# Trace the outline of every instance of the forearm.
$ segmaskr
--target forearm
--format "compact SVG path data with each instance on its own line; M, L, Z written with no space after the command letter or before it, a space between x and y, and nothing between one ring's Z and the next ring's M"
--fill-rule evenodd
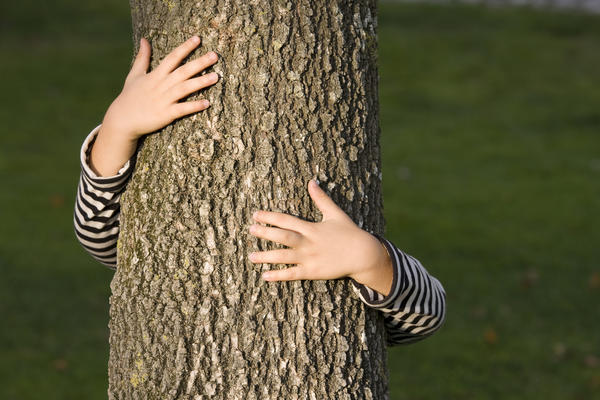
M90 162L91 151L95 146L99 127L92 131L84 141L80 152L81 168L81 174L75 203L74 218L75 232L78 240L87 252L99 261L112 268L116 268L116 245L119 232L120 196L125 188L134 167L135 156L128 160L116 174L107 177L99 176L91 169Z
M371 235L371 239L369 244L373 249L373 253L375 256L370 267L360 274L353 277L354 280L376 291L384 296L388 296L392 288L394 272L392 260L390 255L384 244L378 240L375 236Z
M89 166L95 174L101 177L111 176L115 175L134 154L137 146L137 139L133 140L128 138L119 131L104 123L100 128L96 139L91 150L89 162Z

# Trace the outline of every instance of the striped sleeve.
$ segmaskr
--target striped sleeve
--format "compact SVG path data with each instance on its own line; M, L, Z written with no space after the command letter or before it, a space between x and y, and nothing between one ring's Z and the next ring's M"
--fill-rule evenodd
M417 259L401 251L388 240L375 235L385 246L392 259L394 271L392 289L388 295L384 296L376 291L351 279L353 290L365 304L383 313L387 338L387 344L391 346L419 341L434 333L444 322L446 313L445 292L440 282L434 277L430 275Z
M116 248L119 231L120 197L132 173L135 161L135 155L120 169L116 175L108 177L98 177L89 166L89 154L100 127L99 125L87 136L80 150L81 171L75 203L74 216L74 225L76 237L85 250L97 260L110 268L116 268Z

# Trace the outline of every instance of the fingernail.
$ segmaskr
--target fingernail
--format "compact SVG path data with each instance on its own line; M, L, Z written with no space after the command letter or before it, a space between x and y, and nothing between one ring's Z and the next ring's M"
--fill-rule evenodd
M197 36L192 36L192 38L191 39L193 43L198 43L200 42L200 38Z
M255 211L252 215L253 219L257 219L258 217L258 211Z
M250 226L249 229L250 233L254 233L256 229L256 225L254 224Z
M270 279L272 274L269 272L263 272L262 275L262 279L265 280L266 280Z
M205 99L206 100L202 100L202 106L205 107L205 108L210 106L210 102L209 101Z
M249 261L254 261L255 253L253 252L251 253L249 253L248 258L251 260Z

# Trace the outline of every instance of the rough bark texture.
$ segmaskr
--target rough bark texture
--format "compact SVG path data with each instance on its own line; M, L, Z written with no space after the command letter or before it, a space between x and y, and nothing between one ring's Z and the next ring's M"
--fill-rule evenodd
M281 211L317 222L321 217L308 196L306 183L315 176L332 197L362 228L383 234L378 122L375 1L327 1L131 0L135 44L144 35L153 45L152 66L192 34L198 34L204 41L192 58L212 49L222 56L215 68L223 80L203 94L212 101L210 110L178 121L146 139L139 153L136 169L122 200L121 232L118 249L118 268L112 283L110 334L109 399L382 399L387 397L386 351L382 316L359 301L347 279L332 281L263 282L260 271L274 267L251 264L246 253L271 246L247 234L252 212L258 209Z

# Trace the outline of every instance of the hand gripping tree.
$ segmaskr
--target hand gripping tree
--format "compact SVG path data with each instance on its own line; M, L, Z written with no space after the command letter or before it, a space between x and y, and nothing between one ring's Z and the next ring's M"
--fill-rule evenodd
M285 212L310 221L320 221L320 214L307 194L306 183L316 177L338 205L363 229L382 234L383 230L378 122L375 0L328 1L130 0L135 44L144 36L153 44L152 66L191 35L202 37L201 51L215 51L220 57L214 69L223 79L203 94L212 101L209 110L179 120L145 140L138 153L136 169L123 196L117 270L111 285L109 399L381 399L387 396L386 353L383 320L356 297L348 279L280 282L261 281L261 265L248 262L247 253L272 246L247 234L253 211L261 209Z

